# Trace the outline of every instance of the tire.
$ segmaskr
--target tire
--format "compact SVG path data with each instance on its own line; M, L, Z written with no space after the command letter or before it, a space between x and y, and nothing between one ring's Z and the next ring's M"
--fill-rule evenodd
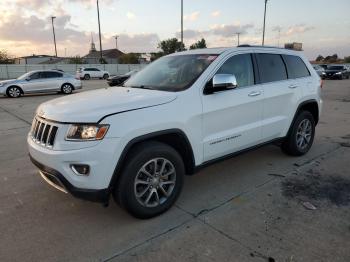
M104 80L108 79L109 75L108 74L104 74L103 77Z
M86 80L90 80L90 78L91 78L89 74L85 74L83 79Z
M21 88L20 88L16 86L12 86L8 87L8 88L6 92L7 96L11 98L19 98L21 96L22 92Z
M70 94L72 93L74 88L73 87L71 84L67 83L66 83L62 85L61 90L62 93L68 95L66 94Z
M295 120L290 129L286 138L282 144L282 149L286 154L294 156L300 156L306 154L310 149L312 145L314 139L315 133L315 120L312 114L308 111L301 111Z
M157 142L146 142L135 146L128 156L125 162L126 164L122 170L118 183L115 187L113 194L115 200L119 204L135 217L143 219L154 217L166 211L175 203L182 189L185 172L183 160L177 151L171 147L165 144ZM157 165L156 172L153 171ZM161 173L162 167L164 172Z

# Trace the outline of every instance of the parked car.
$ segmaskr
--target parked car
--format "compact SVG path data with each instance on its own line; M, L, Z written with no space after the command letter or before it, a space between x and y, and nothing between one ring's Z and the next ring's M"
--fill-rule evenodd
M182 190L185 174L192 174L211 163L266 144L279 142L284 152L293 156L305 155L312 145L322 106L321 93L322 82L302 52L276 48L245 46L247 47L192 50L173 54L159 58L124 83L124 88L114 88L100 89L46 102L39 106L27 139L31 160L37 166L42 177L51 185L64 192L69 192L76 197L108 204L111 194L118 203L134 216L141 218L149 218L163 213L173 205Z
M36 71L32 71L25 74L16 79L0 81L0 94L5 95L12 98L16 98L21 96L21 95L33 93L58 92L62 92L64 94L69 94L78 89L82 89L82 84L79 79L75 79L72 75L60 72L56 70L40 70Z
M345 79L349 79L350 75L350 71L348 67L344 65L332 65L330 66L329 66L325 72L326 72L325 78L330 79L339 79L341 80L347 78Z
M326 75L325 70L324 68L319 65L313 65L313 67L319 76L323 79L324 79Z
M79 68L76 73L76 77L80 79L89 80L92 78L105 79L107 79L109 76L110 75L108 71L101 70L98 68Z
M328 67L328 64L320 64L319 66L325 69L325 71Z
M125 74L117 76L109 77L107 80L108 85L111 86L119 86L121 85L133 75L137 73L139 71L137 70L133 70Z

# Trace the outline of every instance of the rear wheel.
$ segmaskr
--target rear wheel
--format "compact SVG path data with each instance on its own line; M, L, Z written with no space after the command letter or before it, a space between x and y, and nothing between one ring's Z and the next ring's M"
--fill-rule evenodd
M90 78L91 78L89 74L85 74L84 76L84 80L90 80Z
M63 84L61 88L62 93L65 94L71 94L73 90L73 86L71 84L67 83L65 84Z
M292 126L290 130L288 135L282 145L282 150L286 153L290 155L296 156L300 156L307 153L311 147L314 139L315 131L315 121L313 115L308 111L302 111L297 117Z
M108 74L104 74L103 77L103 79L106 79L110 76Z
M6 92L7 96L13 98L17 98L21 96L21 92L22 93L20 88L16 86L12 86L8 88Z
M182 158L176 150L165 144L157 142L147 142L139 145L131 151L127 160L126 165L120 175L119 182L115 189L114 196L118 203L134 216L140 218L150 218L158 215L169 209L175 202L180 193L182 188L185 170Z

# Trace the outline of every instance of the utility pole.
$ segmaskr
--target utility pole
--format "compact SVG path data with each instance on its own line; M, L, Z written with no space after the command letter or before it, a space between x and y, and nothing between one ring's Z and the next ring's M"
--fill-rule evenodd
M280 45L280 36L281 30L279 27L278 32L278 48Z
M102 63L103 59L102 52L102 48L101 33L100 20L99 5L99 0L97 0L97 8L98 22L99 32L99 36L100 52L100 63Z
M267 4L268 0L265 0L264 16L263 29L263 33L262 46L264 46L265 40L265 30L266 16L266 12Z
M181 43L183 47L183 0L181 0Z
M118 49L118 37L120 36L116 35L115 37L116 43L116 49Z
M54 39L55 53L56 58L57 57L57 53L56 40L55 32L54 23L54 19L57 17L53 16L51 18L52 23L53 35Z
M237 33L237 46L241 45L240 44L240 36L241 32L237 32L236 35Z

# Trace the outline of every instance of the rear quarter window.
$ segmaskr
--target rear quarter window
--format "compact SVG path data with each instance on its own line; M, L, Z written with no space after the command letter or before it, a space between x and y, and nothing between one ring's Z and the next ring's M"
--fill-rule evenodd
M282 59L281 55L277 54L258 53L260 54L257 54L257 60L259 68L261 82L263 83L267 83L277 81L286 80L287 78L287 73L284 61Z
M283 60L284 58L287 68L288 74L288 78L293 79L305 77L310 76L310 73L307 67L301 58L297 56L289 55L283 55Z

